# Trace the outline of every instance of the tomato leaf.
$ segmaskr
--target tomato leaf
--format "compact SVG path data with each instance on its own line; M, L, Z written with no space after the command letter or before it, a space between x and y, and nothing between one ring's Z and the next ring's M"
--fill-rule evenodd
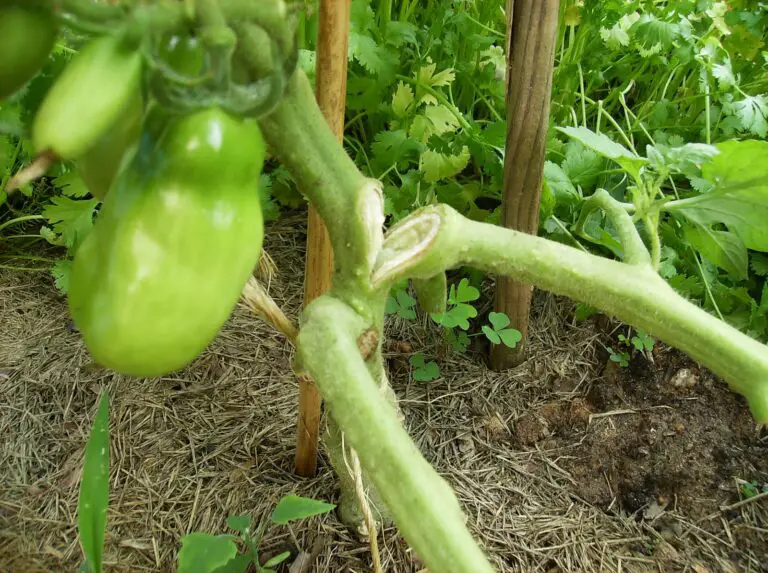
M768 219L768 142L758 141L730 141L717 145L721 153L701 168L703 177L713 182L714 186L710 192L685 199L668 203L662 207L665 211L678 212L691 222L704 226L722 222L743 241L747 248L762 251L768 251L768 227L765 223Z
M195 532L182 537L182 547L178 555L178 573L212 573L219 568L228 564L237 554L237 548L231 536L217 536L200 532Z
M686 238L694 248L710 261L727 272L742 280L747 278L748 252L740 238L732 232L714 230L704 224L693 227L688 225L684 228Z
M282 498L275 508L271 517L272 524L285 524L292 521L312 516L326 513L334 509L335 505L312 499L301 497L294 495L289 495Z
M102 573L102 561L109 492L109 405L107 392L103 392L85 450L83 470L79 493L77 522L80 542L93 573Z

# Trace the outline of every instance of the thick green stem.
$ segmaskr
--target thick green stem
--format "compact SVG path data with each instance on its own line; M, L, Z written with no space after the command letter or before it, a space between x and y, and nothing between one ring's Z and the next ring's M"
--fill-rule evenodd
M629 264L651 265L651 258L628 212L604 189L599 189L586 200L576 226L578 233L588 239L583 230L588 216L596 208L602 209L611 220L617 228L624 251L624 260Z
M423 208L390 230L372 275L373 284L382 288L406 277L427 278L442 270L467 265L485 270L492 274L508 276L595 307L621 320L645 330L669 344L682 350L727 381L733 390L746 396L757 422L768 423L768 347L718 319L680 296L648 265L627 264L592 255L552 241L487 224L470 221L446 205Z
M356 339L367 327L364 320L345 304L329 295L323 295L306 309L304 325L300 332L298 350L301 360L318 385L334 419L339 423L352 447L356 450L367 475L386 502L403 534L429 568L436 573L487 573L494 570L465 527L465 521L457 500L451 489L423 457L400 423L396 410L374 382L358 350Z
M340 146L315 102L311 84L303 72L297 71L289 85L282 103L269 115L259 122L270 148L289 169L299 187L316 208L328 227L334 253L333 291L374 322L375 318L370 313L370 297L377 295L371 288L368 278L376 254L383 238L383 202L379 182L364 177Z
M447 300L447 279L445 273L440 273L428 279L414 279L413 285L419 305L425 312L432 314L441 314L446 312Z

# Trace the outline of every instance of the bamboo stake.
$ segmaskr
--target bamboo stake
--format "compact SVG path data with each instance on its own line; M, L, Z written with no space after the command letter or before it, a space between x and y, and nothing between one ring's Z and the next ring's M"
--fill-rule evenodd
M350 0L321 0L319 5L317 53L316 67L317 71L316 96L319 106L329 125L339 140L343 139L346 98L347 58L350 11ZM300 379L299 402L299 416L297 426L296 472L303 476L312 476L316 471L321 409L321 397L313 381L303 375ZM305 306L330 288L333 265L333 254L327 230L314 207L310 205L308 219L307 242L307 256L305 273L304 302Z
M508 35L507 106L507 134L504 175L504 194L502 206L502 225L508 228L533 234L538 232L539 209L549 114L556 34L559 12L559 0L507 0ZM495 311L508 314L512 326L523 334L523 339L514 350L502 345L492 345L490 357L491 368L501 370L516 365L524 359L530 309L533 287L501 276L496 282Z

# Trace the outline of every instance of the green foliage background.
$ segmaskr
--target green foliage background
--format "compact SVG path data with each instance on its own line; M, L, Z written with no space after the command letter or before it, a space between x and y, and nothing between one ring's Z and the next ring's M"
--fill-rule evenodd
M597 212L577 226L583 200L602 187L621 201L631 201L636 183L626 166L610 160L580 137L559 128L585 128L605 135L643 159L648 175L644 181L666 199L695 197L712 189L705 167L714 154L710 145L733 139L766 139L768 128L768 3L745 0L676 0L661 2L610 0L562 0L539 232L547 237L612 257L622 255L615 229ZM451 2L408 0L353 0L349 55L348 99L344 145L364 173L383 180L389 222L397 221L416 208L438 201L448 203L474 220L499 221L505 138L505 17L503 0L455 0ZM675 289L756 338L768 340L768 258L758 241L746 241L736 225L725 220L698 222L663 211L658 222L663 244L660 272ZM66 291L69 255L89 229L98 207L70 166L63 165L23 192L25 197L0 198L0 266L52 270L58 287ZM25 129L51 83L79 43L76 38L64 38L40 75L23 92L0 106L0 176L4 187L12 172L31 158ZM267 218L277 218L282 210L300 207L303 202L287 172L274 162L263 176L262 194ZM314 5L308 2L300 40L300 64L310 76L314 76ZM451 322L449 340L460 350L468 345L464 324L475 316L457 302L447 311L463 315L456 325ZM396 291L389 309L402 318L411 318L413 303ZM41 239L68 249L59 259L40 256L33 243ZM501 339L503 318L482 329L490 340ZM765 178L767 158L751 157L756 176ZM468 270L458 278L478 288L483 277Z

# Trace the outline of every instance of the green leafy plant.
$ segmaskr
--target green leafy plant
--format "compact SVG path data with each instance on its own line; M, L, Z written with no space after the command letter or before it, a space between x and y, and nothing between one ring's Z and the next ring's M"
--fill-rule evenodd
M216 535L195 531L183 537L178 557L178 573L243 573L252 565L258 573L275 573L275 567L290 557L290 552L283 552L262 563L258 549L269 525L281 525L332 511L337 506L320 501L291 494L280 499L268 520L255 527L248 515L231 516L227 520L227 526L239 535L224 534ZM107 519L109 491L109 408L108 394L105 390L102 395L86 446L78 507L78 530L81 544L86 560L80 569L81 573L101 573L103 569L103 550Z
M741 497L745 499L749 499L755 497L760 493L758 484L756 480L752 480L751 482L745 482L740 485L740 489Z
M456 351L462 353L468 349L471 339L467 331L471 329L471 320L478 316L477 309L471 304L480 298L480 291L470 284L470 279L465 277L460 280L458 284L451 285L447 297L447 307L445 313L431 313L432 321L443 327L445 341ZM482 334L493 344L503 344L513 349L522 338L522 334L514 328L509 328L510 320L506 314L491 312L488 318L490 323L481 327ZM417 302L405 289L405 285L399 285L387 299L385 310L386 314L398 316L403 319L412 320L416 318L416 309ZM439 370L436 363L430 361L425 368L423 355L417 354L411 358L411 364L415 367L414 380L433 380L439 378Z
M480 297L479 290L470 285L468 278L462 278L458 285L451 285L448 296L448 307L445 313L436 313L431 315L434 321L445 328L450 329L458 327L466 331L470 326L469 319L476 317L478 313L475 307L468 303L475 301Z
M416 305L416 300L408 294L407 290L399 289L394 292L394 296L390 296L387 300L385 311L388 314L395 314L401 318L407 320L411 320L416 318L416 312L414 308Z
M562 132L606 159L615 162L622 168L629 183L619 197L632 199L620 208L629 210L633 222L641 225L649 243L654 266L682 293L705 295L703 303L719 315L759 336L766 334L761 289L736 289L735 284L749 279L749 266L750 250L761 251L768 249L768 237L761 222L767 214L756 199L763 191L768 172L761 167L756 170L747 166L757 164L766 154L765 141L731 141L716 145L688 144L677 147L648 145L647 156L639 155L604 135L580 128L562 128ZM574 234L627 260L633 254L623 252L619 240L620 231L614 227L612 219L598 215L599 195L608 193L599 188L594 194L582 202L578 217L573 224ZM687 190L677 186L672 197L662 185L674 177L680 178L690 186ZM666 246L662 250L659 234L664 236Z
M259 555L259 547L269 525L283 525L291 522L326 513L335 509L335 505L291 494L283 497L274 509L269 521L255 527L248 515L239 515L228 517L227 524L229 528L237 532L239 536L227 535L214 535L196 532L182 538L182 546L178 556L179 573L243 573L252 565L258 573L275 573L275 568L291 556L290 552L286 551L272 557L262 564ZM244 551L238 553L238 542L244 547Z
M650 352L654 349L655 342L653 338L642 330L638 329L635 334L630 340L635 349L642 352Z
M609 354L609 359L613 362L617 363L620 367L628 367L629 365L630 356L628 352L620 349L617 351L611 347L607 347Z
M427 361L423 354L417 353L410 357L409 361L414 369L412 373L414 380L425 382L436 380L440 377L440 371L436 361Z
M756 479L748 482L743 480L737 480L739 483L739 492L742 499L750 499L760 495L768 494L768 483L760 484Z
M517 330L513 328L508 328L511 322L508 316L503 313L491 312L488 317L491 326L486 325L481 328L483 332L489 341L493 344L502 344L513 349L522 338L522 334Z
M273 156L281 159L290 192L298 188L326 223L335 256L332 288L305 308L295 341L297 366L317 383L329 412L328 457L342 480L342 507L355 503L345 461L353 448L360 461L366 488L379 514L390 516L430 570L487 573L494 569L470 533L456 495L418 450L401 422L394 392L388 386L380 341L384 335L384 311L389 293L408 280L444 287L447 271L465 268L522 281L593 307L684 351L745 396L757 422L768 422L768 350L750 334L760 327L760 274L768 199L765 141L722 140L761 131L763 79L745 82L747 55L737 56L728 43L729 5L697 1L695 17L679 18L677 3L590 2L567 19L558 61L554 125L549 144L543 224L547 237L519 233L496 226L503 162L505 81L499 75L503 17L494 2L472 2L460 11L435 2L352 3L347 154L321 114L309 79L295 63L295 14L279 0L246 0L104 4L95 11L90 0L57 0L56 15L98 36L122 34L132 62L141 53L141 78L151 102L174 112L158 122L145 120L139 145L125 151L127 159L156 167L161 149L189 167L178 175L188 185L165 188L163 207L185 202L203 168L208 181L215 153L204 153L202 145L231 149L233 177L262 167L243 159L246 148L217 128L173 150L153 146L158 135L207 109L242 127L256 121ZM109 264L121 265L112 252L130 252L140 264L126 265L136 281L117 281L117 287L143 287L148 300L164 298L176 282L186 286L208 278L208 265L182 247L167 253L166 263L184 269L165 281L142 283L143 274L160 269L154 241L134 241L97 244ZM143 41L179 31L181 21L195 30L211 68L200 76L180 77L148 58ZM197 535L185 540L183 567L229 567L242 544L255 560L244 534L229 537ZM218 296L199 297L191 312L178 316L165 342L189 359L186 334L211 318L223 300L242 289L249 277L227 277ZM446 290L447 308L431 317L464 346L480 293L466 277ZM142 354L124 351L145 342L139 330L114 321L114 336L98 339L98 321L86 322L85 341L137 362ZM65 244L80 242L82 232L54 225L80 221L67 201L52 203L51 233ZM167 227L186 232L159 236L180 242L192 232L197 245L218 236L214 229L168 214ZM84 112L111 108L126 85L100 87L94 81L93 106L66 100ZM214 221L218 228L237 220L237 210L217 209L216 182L211 180L211 207L196 221ZM98 140L103 123L56 118L75 131L71 141ZM129 173L145 189L167 172L131 166L115 180L123 186ZM605 53L604 44L622 45L631 56L615 54L611 66L599 61L585 77L583 65ZM112 200L112 187L95 223L120 219L122 195ZM240 245L226 242L226 251L250 260L259 246L244 239ZM35 172L57 158L48 150L33 149ZM685 137L666 131L664 113L680 121ZM714 38L729 53L734 80L724 69ZM738 309L750 309L741 331L708 311L736 323ZM247 176L239 189L251 188L259 202L258 177ZM507 325L497 318L488 329L501 340ZM119 308L120 298L106 290L101 301ZM278 198L278 175L271 171L271 195ZM637 110L630 109L627 96L636 87ZM93 231L74 252L76 265ZM742 90L722 89L708 74ZM109 280L103 272L91 282L100 288ZM339 512L358 526L353 510ZM249 531L240 517L229 524ZM200 152L200 167L186 155ZM714 59L701 52L715 44ZM418 367L435 374L424 358ZM688 286L693 303L679 293ZM54 132L57 143L70 135ZM136 227L153 220L151 211Z

